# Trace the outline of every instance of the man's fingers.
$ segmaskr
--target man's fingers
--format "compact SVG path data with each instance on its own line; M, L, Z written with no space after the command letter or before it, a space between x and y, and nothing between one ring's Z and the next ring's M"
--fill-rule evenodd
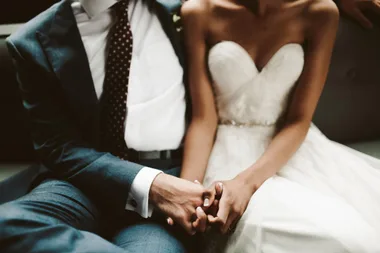
M371 29L373 26L372 22L366 17L360 9L356 9L352 14L355 19L365 28L367 29Z
M192 210L186 210L188 211L183 210L183 212L179 212L178 215L179 215L175 221L175 223L179 224L189 235L194 235L196 232L192 224L192 221L196 219L196 210L194 209ZM188 215L191 214L193 215Z
M207 225L207 216L201 207L196 208L197 220L192 223L193 228L197 231L200 232L205 232Z
M196 232L197 231L193 228L192 223L193 222L184 222L186 223L182 224L182 226L189 235L194 235Z
M186 222L182 224L179 222L185 231L190 235L194 235L196 232L196 231L193 227L192 222L188 221L186 221Z
M193 223L192 221L192 226L195 231L198 231L198 227L200 226L200 219L196 219Z

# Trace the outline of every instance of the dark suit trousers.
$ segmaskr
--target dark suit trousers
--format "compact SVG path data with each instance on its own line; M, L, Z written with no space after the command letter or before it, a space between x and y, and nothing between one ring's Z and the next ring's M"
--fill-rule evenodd
M28 194L16 200L0 205L0 252L66 252L89 252L110 252L114 253L125 252L185 252L184 246L179 237L184 237L183 233L177 231L165 224L165 218L156 211L151 219L143 219L138 214L123 210L109 210L102 212L79 190L67 182L53 179L47 179ZM180 169L173 167L173 163L165 161L147 161L143 165L161 169L169 174L178 175Z

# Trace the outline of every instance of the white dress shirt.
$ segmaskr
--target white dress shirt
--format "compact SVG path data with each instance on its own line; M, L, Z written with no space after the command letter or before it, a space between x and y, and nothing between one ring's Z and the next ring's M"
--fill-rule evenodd
M127 113L125 125L125 140L128 147L140 151L169 150L179 148L185 131L185 92L183 82L183 70L181 66L169 39L165 33L157 16L148 7L144 1L130 0L128 13L133 37L133 47L127 103ZM96 93L99 100L102 94L105 75L105 68L107 53L106 49L110 30L117 20L116 15L111 8L118 0L80 0L72 2L72 7L87 55ZM144 167L137 175L132 184L127 202L126 209L135 211L145 218L151 216L152 208L149 204L149 190L154 179L161 171L150 168Z

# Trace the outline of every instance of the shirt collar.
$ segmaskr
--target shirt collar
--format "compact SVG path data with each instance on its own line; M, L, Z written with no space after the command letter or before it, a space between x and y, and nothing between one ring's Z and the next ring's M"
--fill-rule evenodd
M120 0L80 0L78 1L82 4L81 5L86 12L88 16L93 17L105 11L118 2Z

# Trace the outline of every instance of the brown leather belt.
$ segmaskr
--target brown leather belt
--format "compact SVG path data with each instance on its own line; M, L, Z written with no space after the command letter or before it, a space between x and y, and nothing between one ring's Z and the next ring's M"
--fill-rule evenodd
M180 149L173 150L153 151L137 151L133 149L129 149L128 153L129 159L129 160L134 161L149 160L153 160L160 159L158 160L177 159L181 159L183 155L183 148L178 148Z

